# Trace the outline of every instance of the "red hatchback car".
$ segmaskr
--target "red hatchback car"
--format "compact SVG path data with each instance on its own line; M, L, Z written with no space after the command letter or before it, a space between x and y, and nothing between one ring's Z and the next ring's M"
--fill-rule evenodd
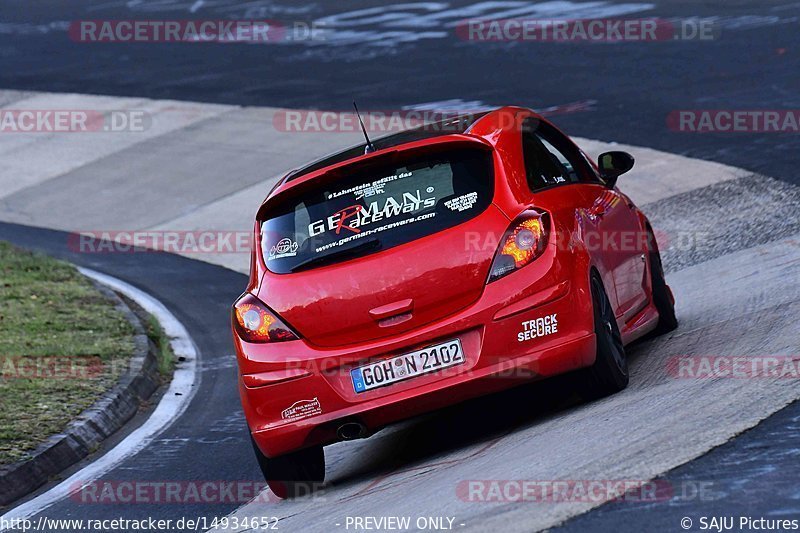
M324 480L324 444L365 437L392 422L525 382L577 370L584 372L584 396L599 397L624 389L629 381L624 346L649 333L676 329L673 294L665 282L655 237L646 216L616 186L617 177L633 167L633 158L625 152L605 152L596 166L564 133L530 109L507 107L490 112L436 123L362 144L290 173L278 183L258 210L249 287L233 306L233 324L241 397L259 464L272 490L282 497Z

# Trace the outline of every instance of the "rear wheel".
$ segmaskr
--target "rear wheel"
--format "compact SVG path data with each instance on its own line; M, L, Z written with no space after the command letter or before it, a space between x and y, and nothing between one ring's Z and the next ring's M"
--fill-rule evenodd
M652 298L659 315L659 321L657 326L653 333L659 335L675 330L678 326L678 321L675 313L674 304L674 300L665 280L660 253L655 242L655 237L650 232L648 243L648 249L652 291Z
M320 484L324 481L325 469L324 451L322 446L315 446L273 458L266 457L251 438L253 446L261 471L270 489L280 498L292 498L306 495L312 493L316 484Z
M620 391L627 387L629 380L628 365L624 347L612 306L601 281L598 275L594 274L591 279L591 289L594 313L594 325L597 347L595 364L584 371L583 382L583 395L589 399L601 398Z

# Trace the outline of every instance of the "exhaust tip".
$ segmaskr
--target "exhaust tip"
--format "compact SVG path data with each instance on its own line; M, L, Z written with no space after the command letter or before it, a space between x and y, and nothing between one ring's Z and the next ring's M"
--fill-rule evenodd
M349 422L341 425L337 430L337 436L342 440L352 440L362 438L366 436L367 430L365 426L358 422Z

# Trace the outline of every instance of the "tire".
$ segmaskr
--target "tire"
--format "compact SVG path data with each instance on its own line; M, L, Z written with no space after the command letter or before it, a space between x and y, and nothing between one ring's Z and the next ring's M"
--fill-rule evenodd
M324 481L325 471L325 460L323 446L317 446L304 449L274 458L266 457L260 450L251 436L251 440L258 463L267 484L276 496L283 499L304 496L312 493L315 487Z
M611 303L604 288L601 280L597 274L593 274L591 278L591 287L594 315L594 325L597 347L595 364L583 371L582 390L582 396L590 400L601 398L618 392L626 388L629 382L629 373L625 349Z
M660 254L653 233L648 233L648 252L651 277L652 299L659 316L659 320L657 326L653 332L653 335L658 336L675 330L678 326L678 321L675 312L674 303L674 299L668 286L666 283Z

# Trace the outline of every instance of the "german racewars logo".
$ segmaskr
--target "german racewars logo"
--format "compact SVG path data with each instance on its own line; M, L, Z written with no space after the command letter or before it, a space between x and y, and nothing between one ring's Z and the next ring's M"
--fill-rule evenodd
M436 196L423 197L422 192L418 189L411 192L404 192L399 196L389 196L381 202L376 201L369 203L366 207L359 205L348 206L338 211L325 219L315 221L309 224L308 232L311 237L317 236L328 231L334 231L336 235L341 234L343 229L356 234L361 232L361 228L383 220L387 220L402 214L407 214L434 207L436 203Z
M297 255L297 251L299 247L298 243L288 238L284 238L270 248L268 260L270 260L288 257L293 257Z
M433 218L437 214L434 212L427 213L392 222L381 226L348 236L315 249L316 252L319 253L343 245L356 239L363 238L367 236L377 234L392 229L407 225L412 224Z

